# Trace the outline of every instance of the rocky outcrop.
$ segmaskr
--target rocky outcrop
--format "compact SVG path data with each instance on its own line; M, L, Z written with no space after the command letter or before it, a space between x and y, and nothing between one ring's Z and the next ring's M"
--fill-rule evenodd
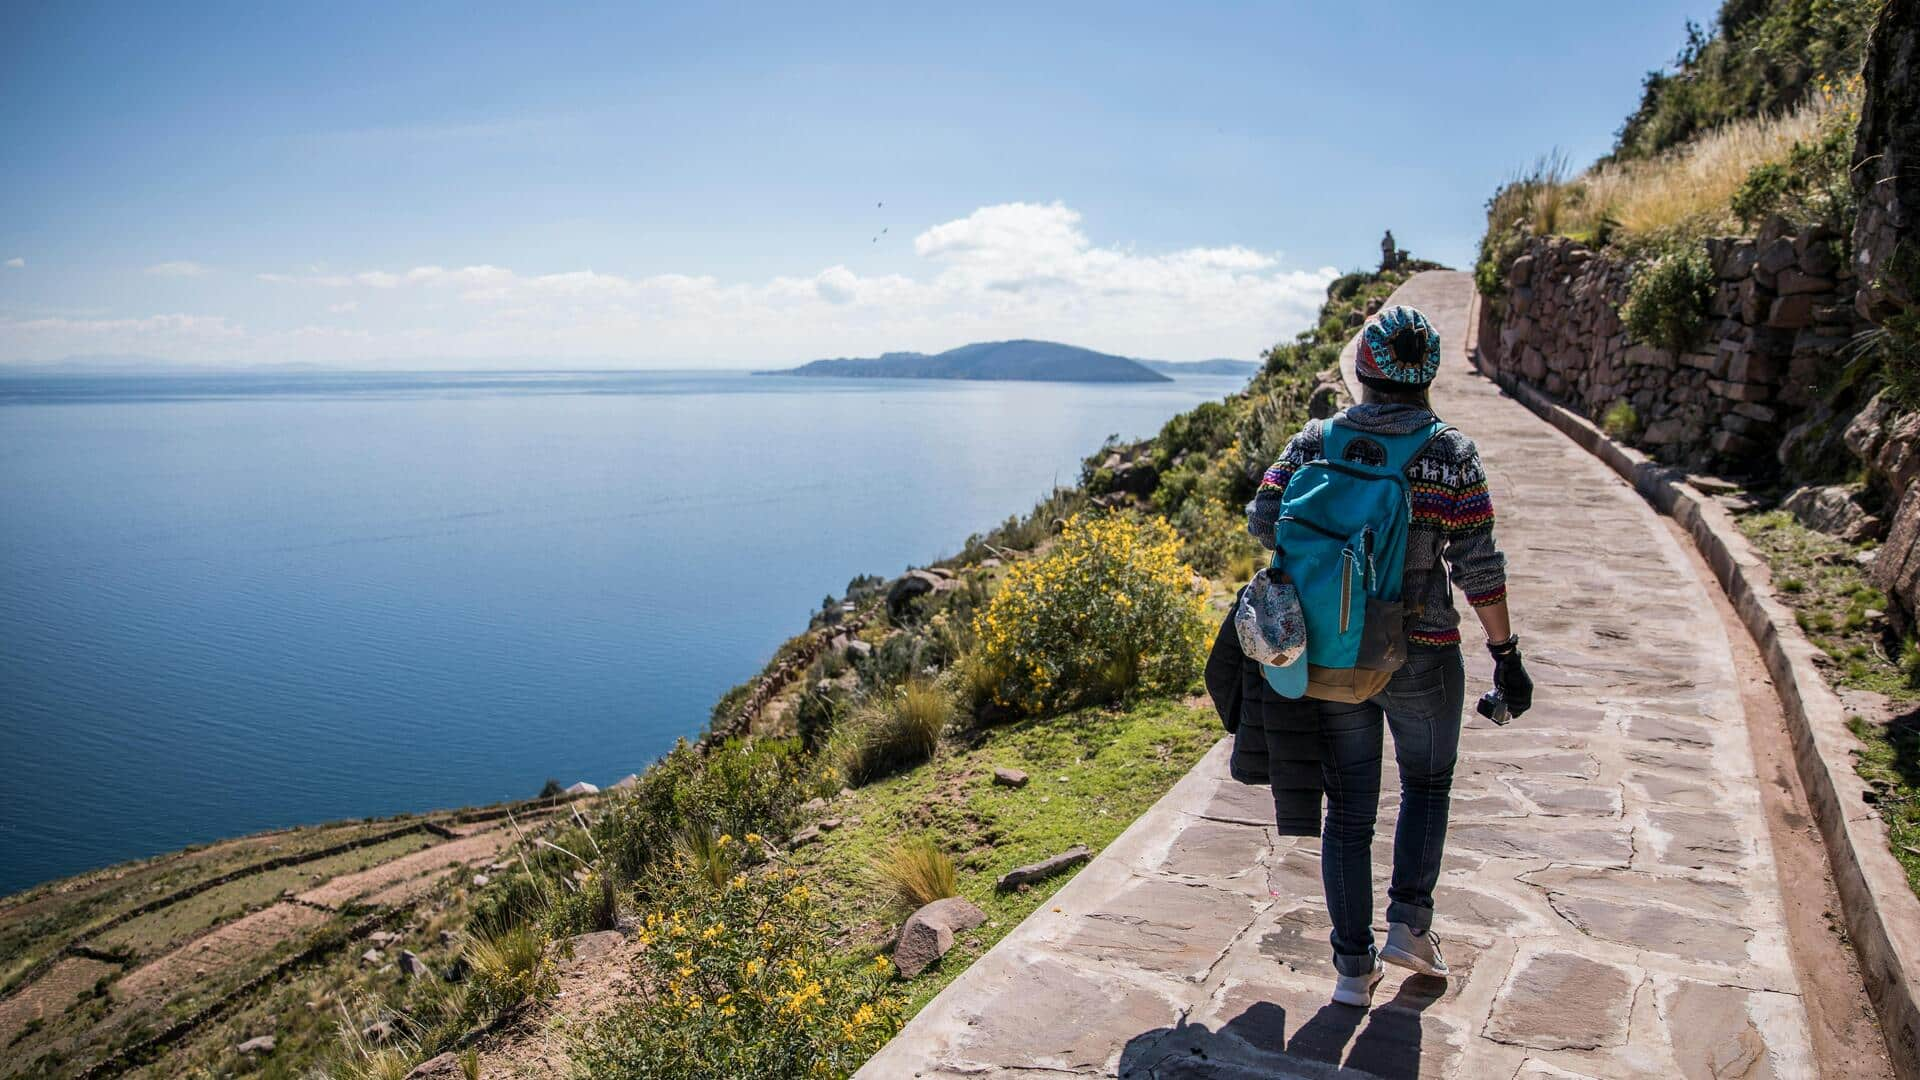
M1920 303L1920 265L1910 264L1906 274L1897 271L1896 256L1903 246L1909 248L1909 259L1918 258L1920 201L1920 4L1898 3L1885 5L1870 38L1863 72L1866 88L1850 174L1859 208L1853 231L1854 269L1861 285L1856 302L1860 314L1876 322Z
M1863 490L1860 485L1804 486L1791 492L1781 505L1807 527L1855 543L1870 539L1878 539L1886 534L1886 524L1862 503Z
M1858 320L1852 308L1853 277L1841 257L1841 236L1820 224L1795 231L1775 217L1753 238L1721 238L1705 241L1716 282L1700 344L1682 354L1629 339L1618 312L1627 299L1633 267L1564 237L1532 238L1507 268L1508 295L1481 334L1481 348L1499 373L1534 386L1596 421L1622 402L1631 407L1639 429L1635 441L1663 461L1746 474L1774 474L1785 464L1774 452L1817 402L1819 388L1837 375Z

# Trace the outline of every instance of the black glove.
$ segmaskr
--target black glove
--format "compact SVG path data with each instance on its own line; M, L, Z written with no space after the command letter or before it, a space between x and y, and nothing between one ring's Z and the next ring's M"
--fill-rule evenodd
M1516 635L1501 643L1489 643L1488 648L1495 661L1493 683L1500 691L1511 714L1517 718L1529 709L1532 703L1533 684L1524 667L1519 647L1519 639Z

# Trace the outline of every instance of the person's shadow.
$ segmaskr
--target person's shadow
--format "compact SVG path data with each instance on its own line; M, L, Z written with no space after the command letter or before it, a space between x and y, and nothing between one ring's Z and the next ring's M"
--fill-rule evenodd
M1394 998L1368 1010L1328 1002L1289 1035L1289 1014L1283 1006L1270 1002L1256 1002L1215 1031L1195 1022L1150 1030L1130 1039L1119 1060L1118 1075L1123 1080L1163 1080L1217 1076L1228 1078L1287 1076L1286 1062L1313 1063L1300 1074L1315 1075L1328 1063L1390 1080L1420 1077L1422 1058L1422 1012L1445 994L1446 981L1414 974L1404 980Z

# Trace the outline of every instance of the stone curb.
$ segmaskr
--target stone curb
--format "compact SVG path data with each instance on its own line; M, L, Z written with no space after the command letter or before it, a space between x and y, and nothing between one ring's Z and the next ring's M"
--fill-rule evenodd
M1614 441L1586 419L1558 404L1537 389L1482 368L1476 340L1480 299L1476 293L1469 319L1469 359L1481 373L1616 472L1655 508L1682 526L1710 567L1765 660L1785 714L1799 772L1828 853L1843 911L1845 929L1857 953L1865 984L1881 1020L1896 1071L1906 1080L1920 1080L1920 1005L1912 978L1920 971L1920 904L1892 852L1886 827L1864 798L1867 788L1850 763L1860 744L1845 725L1846 710L1812 662L1816 651L1800 631L1791 609L1776 598L1768 565L1753 550L1729 513L1673 471Z

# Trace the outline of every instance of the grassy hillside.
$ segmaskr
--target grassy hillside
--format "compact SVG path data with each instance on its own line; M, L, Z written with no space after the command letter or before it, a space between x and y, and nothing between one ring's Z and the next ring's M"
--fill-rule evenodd
M960 545L956 556L897 581L859 578L714 710L719 734L679 745L629 788L589 798L264 834L43 886L0 904L2 1075L399 1077L430 1059L453 1075L567 1072L596 1076L846 1075L935 993L1070 877L1000 894L992 883L1005 870L1083 843L1098 852L1173 784L1222 733L1196 685L1207 629L1258 556L1240 517L1262 471L1309 412L1337 401L1337 348L1412 268L1339 278L1315 328L1267 352L1244 390L1171 419L1153 439L1095 449L1077 484ZM898 980L884 961L911 901L953 891L980 904L989 919L916 980ZM1026 771L1026 787L994 785L996 767Z

